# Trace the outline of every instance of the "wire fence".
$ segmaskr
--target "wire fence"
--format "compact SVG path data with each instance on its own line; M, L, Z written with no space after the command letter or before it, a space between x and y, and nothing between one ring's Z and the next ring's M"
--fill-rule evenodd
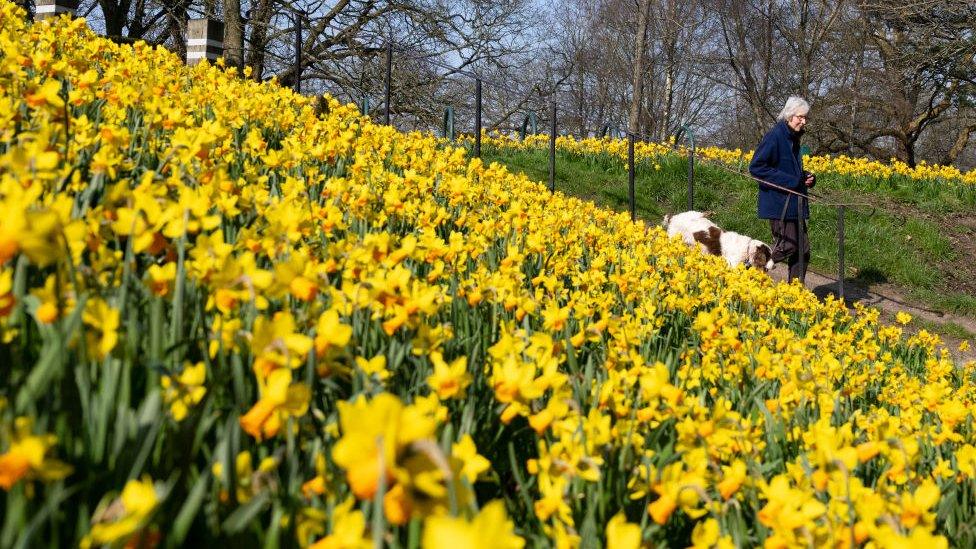
M688 210L694 210L695 182L695 162L708 163L720 169L754 181L760 186L771 188L788 195L787 200L795 199L797 203L797 223L804 224L803 212L807 211L809 202L836 209L837 219L836 237L838 258L838 272L836 294L841 300L845 300L845 277L846 273L845 256L845 220L848 210L853 210L870 217L876 213L876 206L861 202L836 202L825 196L809 191L799 192L756 177L749 173L700 157L697 153L694 133L690 125L684 124L681 132L688 142L687 205ZM475 108L473 145L472 152L475 157L481 157L483 85L487 84L499 90L514 94L524 93L504 84L487 79L473 71L451 66L429 58L421 58L404 54L406 58L419 59L455 74L465 76L475 81ZM632 221L636 221L636 179L635 140L654 142L651 137L628 128L622 129L610 123L603 126L603 137L612 132L627 138L627 166L629 211ZM550 96L548 159L549 169L549 192L555 192L556 156L556 139L558 132L557 96L561 91L554 87ZM391 124L393 42L387 44L383 118L385 124ZM805 246L806 232L801 225L798 231L797 253L800 271L806 272ZM448 106L445 110L442 136L454 140L454 110ZM535 110L530 110L525 115L520 134L523 140L530 129L534 134L537 130L537 118Z

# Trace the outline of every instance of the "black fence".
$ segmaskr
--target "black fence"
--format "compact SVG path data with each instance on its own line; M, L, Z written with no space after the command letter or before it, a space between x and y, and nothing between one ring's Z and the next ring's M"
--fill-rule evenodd
M717 165L722 169L729 171L785 193L798 202L799 212L805 211L809 201L825 207L835 208L837 212L836 238L838 254L838 272L836 294L842 301L845 297L845 216L848 208L867 208L866 215L873 215L875 207L861 203L836 203L823 196L813 193L803 194L760 179L725 165ZM507 86L487 79L476 73L445 65L426 58L430 63L474 80L474 129L472 155L476 157L481 157L482 138L483 85L489 85L511 93L519 93ZM603 130L603 137L613 133L627 137L627 168L629 209L632 221L636 221L635 156L635 140L652 141L649 137L628 129L623 129L608 123ZM687 210L694 210L696 160L700 162L709 162L698 158L694 133L689 124L683 124L677 138L685 137L687 144ZM558 89L554 88L554 92L550 95L548 163L549 173L548 185L550 192L555 192L556 138L558 131L558 118L557 99ZM392 65L394 58L394 47L392 43L386 45L383 120L388 126L391 122L392 96ZM453 140L455 136L454 111L452 107L445 107L442 136ZM529 110L526 114L519 133L523 140L530 130L535 133L537 129L537 118L535 110ZM799 231L798 250L804 250L804 230ZM806 272L804 253L799 253L800 271ZM363 114L369 114L366 108Z
M845 257L844 253L845 233L844 226L846 209L853 207L871 207L865 204L833 203L826 198L812 193L808 196L778 186L722 165L720 167L795 196L802 209L808 199L825 206L837 208L838 218L837 234L838 266L837 296L844 298ZM483 88L485 84L513 94L521 93L501 83L490 80L477 73L444 64L432 59L413 57L474 81L474 130L472 155L481 157L482 142ZM654 141L630 129L622 129L612 124L605 124L602 136L615 135L627 138L627 171L629 208L632 221L636 221L635 157L635 140ZM309 17L309 13L288 9L294 35L294 63L291 69L291 87L299 94L302 90L302 72L305 62L302 55L303 21ZM548 185L550 192L555 192L556 142L558 131L557 86L553 86L553 92L546 98L549 102ZM687 209L694 209L696 159L701 162L706 160L697 157L694 133L688 124L683 124L679 137L685 136L688 144ZM385 65L382 120L385 125L392 124L392 70L395 48L391 41L385 45ZM204 44L200 58L214 59L214 42L220 43L217 51L222 52L222 23L212 19L197 20L198 23L208 22L198 28L219 28L221 36L202 35L198 37L188 30L188 47L194 40ZM77 5L76 0L41 0L52 5L48 10L53 15L64 13L73 15ZM442 136L453 140L455 136L455 116L453 107L448 106L444 109ZM536 110L529 110L525 114L520 133L522 139L538 130ZM365 94L359 108L365 115L370 111L369 96ZM802 240L798 242L800 251L804 246ZM805 261L801 252L800 261ZM116 41L127 41L116 37Z

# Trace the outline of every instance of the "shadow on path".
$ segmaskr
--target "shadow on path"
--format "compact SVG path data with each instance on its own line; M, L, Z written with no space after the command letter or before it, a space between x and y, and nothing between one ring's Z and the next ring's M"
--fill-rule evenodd
M844 282L844 300L846 305L850 307L856 302L869 306L883 308L887 305L897 305L905 309L925 312L942 318L948 316L944 312L919 306L891 296L887 296L870 291L863 283L863 279L847 277ZM812 280L808 275L807 287L821 300L830 295L839 297L839 289L836 279L818 274L816 278L826 279L828 281Z
M881 294L868 289L869 283L882 283L886 280L883 275L871 273L862 273L857 277L844 279L844 298L846 305L851 306L855 303L860 303L866 306L874 307L886 312L893 313L904 311L921 318L942 324L950 322L963 327L976 334L976 320L969 318L924 307L904 301L901 297ZM837 279L814 272L808 271L805 284L818 298L823 299L829 295L838 296ZM786 265L778 264L769 274L775 280L782 281L786 279Z

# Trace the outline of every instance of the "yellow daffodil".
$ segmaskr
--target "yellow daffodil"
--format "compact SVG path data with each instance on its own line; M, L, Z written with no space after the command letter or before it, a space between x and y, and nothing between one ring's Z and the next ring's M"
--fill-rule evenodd
M405 405L394 395L383 393L368 401L362 398L353 403L340 403L339 408L342 437L336 444L332 453L336 464L345 469L351 490L359 499L371 499L375 493L383 476L389 490L392 484L391 474L407 445L416 441L428 439L433 436L436 424L413 407Z
M272 487L275 483L273 474L278 464L274 457L265 457L259 463L256 470L253 466L253 459L251 453L247 451L242 451L236 456L234 464L235 470L236 488L235 495L238 502L246 503L261 492ZM230 495L226 488L229 481L225 474L223 461L218 461L212 464L211 470L217 480L224 486L219 493L219 497L222 502L228 502Z
M627 522L626 516L619 512L618 514L611 518L606 527L606 531L607 549L640 549L642 540L640 525Z
M337 311L332 308L320 315L317 325L314 343L316 354L320 357L325 357L326 353L332 350L341 349L348 344L352 335L352 327L340 322L339 316Z
M129 538L145 527L153 512L160 502L156 487L150 478L145 477L141 480L131 480L126 483L119 497L108 502L104 500L93 517L91 531L81 540L81 547L85 548L120 542Z
M467 359L463 356L456 358L448 366L440 353L435 351L429 356L433 366L433 372L427 379L427 383L440 399L463 398L466 388L471 382L471 377L467 372Z
M120 326L120 312L107 304L104 300L98 298L87 301L82 318L86 325L92 328L93 332L88 333L88 345L91 353L96 357L101 359L108 355L115 347L118 341L118 330Z
M276 369L269 374L264 382L260 384L260 398L246 414L240 417L240 423L243 430L258 440L273 437L277 434L284 423L291 417L301 417L307 412L310 398L309 388L303 383L292 383L292 375L289 369Z
M35 435L31 433L33 421L23 417L16 420L14 438L6 451L0 454L0 489L9 490L18 482L23 479L38 479L44 481L60 480L70 474L71 467L56 459L49 456L57 440L53 435Z
M256 356L253 368L258 375L268 375L274 368L296 368L304 362L305 357L312 347L313 343L309 337L296 331L296 326L293 316L286 312L278 312L270 319L263 317L256 319L251 340L251 346Z
M520 549L525 546L525 541L514 533L514 525L507 515L504 505L501 501L492 501L484 506L478 514L470 521L460 518L437 516L429 518L424 527L422 542L423 548L456 547L466 547L474 549Z
M721 536L719 523L713 518L709 518L697 523L692 533L692 547L695 549L731 549L736 546L733 542L730 536Z
M200 402L206 393L205 381L206 375L206 367L202 361L192 365L187 363L180 374L173 376L163 376L161 379L164 401L170 408L171 414L176 421L182 421L192 407Z
M349 497L346 501L336 507L332 521L333 526L330 534L312 544L309 549L368 549L373 547L373 543L366 533L366 519L362 511L352 509L355 499Z
M491 466L490 462L478 453L477 449L470 435L465 434L460 441L452 444L451 459L456 464L452 468L458 472L469 484L473 484L481 474L489 470Z
M357 366L362 372L368 376L375 376L381 381L386 380L390 375L389 371L386 368L386 357L383 355L379 355L367 360L365 357L356 357L356 362Z
M454 143L420 132L400 133L332 97L307 98L223 61L188 67L167 49L142 42L121 45L96 36L83 19L61 17L30 24L22 8L0 0L0 436L0 483L12 528L35 521L30 544L83 538L83 546L153 546L169 531L151 524L156 511L204 538L241 537L260 544L273 532L288 532L300 546L357 547L423 541L425 546L522 547L523 540L564 549L599 542L609 545L942 547L968 544L966 492L976 476L971 410L976 402L975 363L958 364L937 333L906 328L913 320L903 311L887 326L877 310L815 295L799 285L783 285L752 269L732 269L645 222L546 188L497 162L469 158L470 135ZM843 181L942 186L967 194L976 172L835 156L806 156L805 168ZM626 139L555 136L557 151L610 169L624 165ZM635 155L648 174L672 171L690 150L671 140L635 144ZM533 154L549 145L549 136L484 132L484 150ZM698 146L698 159L743 170L752 151ZM91 516L93 488L144 470L169 480L120 482ZM178 424L146 429L159 399ZM238 422L246 438L220 418L243 404ZM233 516L261 525L235 534ZM201 463L211 466L213 484L198 475ZM639 509L647 528L626 522ZM161 510L164 491L181 500ZM71 456L74 473L52 456ZM506 507L531 516L507 517Z

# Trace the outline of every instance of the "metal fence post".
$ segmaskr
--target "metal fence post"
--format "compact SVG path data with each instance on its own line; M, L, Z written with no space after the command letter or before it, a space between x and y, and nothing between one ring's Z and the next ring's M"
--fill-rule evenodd
M538 133L537 126L537 120L535 111L529 111L524 120L523 121L520 132L520 139L524 140L528 134L534 134Z
M845 295L844 287L845 281L845 258L844 254L845 250L845 206L841 204L838 208L838 262L839 266L838 293L839 297L843 302Z
M224 24L219 20L207 18L188 20L187 25L187 36L186 61L188 65L195 65L205 60L213 61L223 55Z
M474 156L480 158L481 154L481 141L482 119L482 82L479 77L476 81L476 92L475 125L475 135Z
M443 128L442 137L449 138L452 142L455 138L454 109L450 105L444 110L443 123Z
M695 138L694 133L688 124L683 124L682 129L690 145L688 160L688 173L687 208L689 211L694 209L694 161L696 148L695 147Z
M695 150L693 146L689 153L688 185L688 210L693 210L694 194L694 162Z
M602 127L600 138L608 138L615 139L623 137L625 133L621 131L619 127L611 124L607 124Z
M549 183L550 191L554 193L555 187L555 151L557 124L556 120L557 110L555 95L554 97L553 95L551 107L551 120L549 146Z
M385 126L390 124L391 98L392 61L392 41L387 42L386 61L386 69L385 92L384 122Z
M302 59L302 20L298 12L293 12L293 15L295 23L295 42L294 46L295 50L295 59L293 89L296 93L301 93L301 77L303 60Z

